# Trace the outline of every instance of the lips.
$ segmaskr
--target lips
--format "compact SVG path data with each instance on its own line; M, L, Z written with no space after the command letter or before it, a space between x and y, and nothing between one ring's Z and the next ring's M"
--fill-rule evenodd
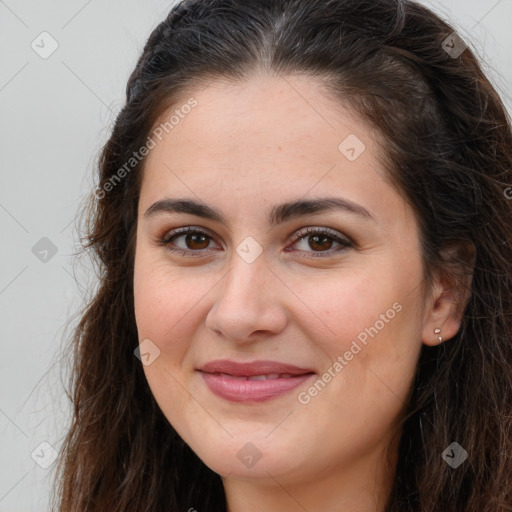
M294 375L287 373L279 373L261 374L249 376L235 376L230 374L218 372L214 372L213 374L235 379L240 380L274 380L280 378L290 378Z
M288 364L271 361L256 361L249 363L240 363L228 360L216 360L206 364L199 369L204 380L209 389L216 395L228 400L240 402L251 401L258 402L273 398L293 389L314 375L313 370Z

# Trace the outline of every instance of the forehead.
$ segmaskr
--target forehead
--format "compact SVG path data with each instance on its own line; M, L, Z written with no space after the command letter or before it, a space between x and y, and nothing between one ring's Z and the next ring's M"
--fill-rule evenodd
M220 157L223 151L239 149L237 153L265 149L263 156L272 151L292 151L297 158L306 158L306 150L312 145L316 146L315 159L324 154L329 161L338 156L338 144L351 131L357 131L361 138L370 138L369 128L347 106L328 96L322 82L302 75L283 77L265 77L257 76L240 83L218 80L212 82L205 88L195 88L184 94L161 116L159 123L165 123L177 110L186 109L186 105L193 98L197 104L186 114L181 116L177 123L173 125L166 142L184 149L183 142L203 149L211 157ZM326 148L331 149L325 155Z
M180 97L159 119L158 127L173 117L173 123L161 132L161 140L155 138L156 146L150 152L145 162L141 198L146 203L161 199L162 195L187 194L203 198L205 194L217 196L219 208L228 200L241 207L256 194L262 199L274 197L281 202L311 193L315 195L338 192L371 208L372 196L378 196L382 205L396 200L397 192L387 183L385 172L378 156L381 149L371 128L347 106L327 95L325 87L314 79L299 75L278 78L255 77L243 83L215 81L205 88L192 88Z

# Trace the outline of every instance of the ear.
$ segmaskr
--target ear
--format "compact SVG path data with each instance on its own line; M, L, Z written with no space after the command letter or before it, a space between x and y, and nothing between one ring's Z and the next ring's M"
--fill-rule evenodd
M444 341L449 340L457 334L461 324L464 311L471 296L471 286L476 257L476 250L473 244L465 242L462 242L445 247L441 252L441 264L439 269L434 271L430 293L426 305L423 327L422 340L425 345L434 346L440 344L439 337ZM434 332L439 329L439 333Z

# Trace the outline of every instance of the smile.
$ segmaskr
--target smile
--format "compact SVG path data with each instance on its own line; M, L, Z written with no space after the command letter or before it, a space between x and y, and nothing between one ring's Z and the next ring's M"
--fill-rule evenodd
M218 360L206 364L199 370L205 383L212 393L224 399L237 402L260 402L277 397L293 389L316 374L311 370L286 364L269 361L257 361L250 363L241 363L225 360Z

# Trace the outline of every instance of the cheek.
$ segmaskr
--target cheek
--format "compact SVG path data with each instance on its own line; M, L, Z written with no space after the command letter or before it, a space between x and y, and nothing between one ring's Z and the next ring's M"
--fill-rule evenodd
M341 278L335 285L327 282L316 287L303 288L303 294L309 293L308 300L315 314L303 319L300 329L329 357L317 381L302 391L298 398L304 409L299 408L306 416L315 418L315 426L309 429L309 434L319 446L327 437L331 440L333 450L347 450L346 438L352 439L351 451L358 452L380 443L396 420L407 401L421 347L421 328L417 312L421 305L420 294L411 294L406 280L400 279L400 274L388 273L384 278L382 272L380 276L367 274Z
M193 313L192 308L199 300L204 291L194 286L194 282L172 271L170 266L164 262L156 260L141 252L136 256L134 274L134 301L136 322L140 340L150 337L162 350L168 339L175 337L175 331L183 328L186 323L185 319L189 313Z
M181 368L189 346L190 332L190 321L194 312L193 306L200 298L199 289L195 293L188 293L189 281L169 271L169 265L155 259L152 255L140 250L136 255L134 271L134 304L139 343L148 339L158 347L159 353L149 364L142 367L154 398L169 421L175 428L183 423L186 425L194 422L187 404L190 400L190 395L185 389Z
M404 293L401 287L399 278L394 278L388 269L386 279L378 268L364 272L350 271L341 271L314 281L301 278L293 285L294 293L306 306L308 310L307 320L301 324L305 332L310 332L310 339L324 343L330 355L334 356L349 350L352 340L359 340L362 344L373 336L396 328L401 321Z
M381 267L369 269L365 272L347 272L336 279L317 281L315 286L304 281L301 287L296 287L297 295L306 299L310 311L308 315L295 317L301 322L300 328L327 357L324 370L331 373L325 376L333 390L341 395L341 400L346 402L345 407L366 401L378 407L389 398L396 401L396 397L405 400L415 370L421 347L421 315L422 301L419 289L412 293L410 283L418 282L421 267L408 269L408 274L398 269L399 265L388 265L384 273Z
M158 347L161 355L152 366L145 367L146 371L158 368L161 373L168 371L177 375L191 369L191 355L194 349L193 341L207 314L208 294L218 283L220 276L210 270L196 267L174 267L162 257L142 250L136 256L134 272L134 301L136 325L140 342L148 338ZM155 378L148 373L148 380Z

